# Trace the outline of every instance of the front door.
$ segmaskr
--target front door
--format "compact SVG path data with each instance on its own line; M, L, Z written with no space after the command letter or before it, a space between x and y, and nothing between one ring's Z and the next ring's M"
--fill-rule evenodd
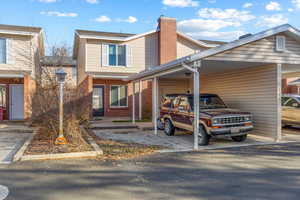
M104 86L94 86L93 89L93 116L104 116Z
M9 86L10 90L9 92L10 94L10 119L13 120L20 120L24 119L24 88L22 84L13 84Z

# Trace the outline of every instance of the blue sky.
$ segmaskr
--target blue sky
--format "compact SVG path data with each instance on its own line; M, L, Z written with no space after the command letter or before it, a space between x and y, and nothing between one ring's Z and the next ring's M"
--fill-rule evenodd
M227 41L235 39L240 35L251 32L254 33L280 24L289 23L294 26L300 28L300 8L300 0L263 0L259 1L249 0L1 0L0 15L0 23L5 24L37 26L44 28L46 36L46 46L58 45L62 43L66 43L71 46L73 43L74 29L81 29L117 32L140 33L155 29L157 18L161 15L177 18L178 22L178 29L195 38L220 40Z

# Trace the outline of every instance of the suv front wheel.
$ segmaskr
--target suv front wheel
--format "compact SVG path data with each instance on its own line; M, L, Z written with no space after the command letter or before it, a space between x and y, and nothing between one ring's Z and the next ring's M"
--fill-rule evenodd
M175 132L175 128L171 121L172 120L166 119L165 122L164 126L164 130L165 134L169 136L173 136Z
M200 126L199 129L199 145L204 146L208 145L209 143L210 137L207 133L203 126Z

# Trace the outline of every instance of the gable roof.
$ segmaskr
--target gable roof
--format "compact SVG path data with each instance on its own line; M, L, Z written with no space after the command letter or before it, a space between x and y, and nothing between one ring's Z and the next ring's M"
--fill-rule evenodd
M150 31L139 34L120 33L108 32L93 31L81 30L75 30L73 53L73 57L76 58L77 56L76 50L77 46L77 40L81 38L86 39L96 39L112 41L125 42L129 41L155 33L159 31L160 30L150 30ZM177 30L177 34L182 37L200 46L210 48L218 46L216 45L218 44L214 44L203 42L205 41L196 40L189 36L185 34L178 31Z
M24 26L8 25L4 24L0 24L0 33L6 34L21 35L26 35L31 36L36 34L40 34L42 32L42 28L38 27Z
M184 62L189 63L205 58L215 55L234 48L257 41L270 36L285 32L287 35L291 37L300 42L300 31L292 26L288 24L284 24L284 25L279 26L269 29L266 30L253 35L224 44L204 51L188 56L178 59L162 65L154 67L129 77L128 81L129 80L133 80L153 75L156 73L174 68L175 67L182 64Z

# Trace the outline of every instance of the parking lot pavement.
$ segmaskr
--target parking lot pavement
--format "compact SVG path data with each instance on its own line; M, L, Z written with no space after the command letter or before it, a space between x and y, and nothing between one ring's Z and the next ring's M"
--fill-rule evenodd
M184 131L176 131L176 136L168 136L162 131L158 131L158 134L156 135L151 131L145 131L129 132L126 130L94 130L96 135L101 138L114 140L126 142L131 142L149 145L157 145L165 147L167 149L161 150L161 152L178 151L189 151L193 149L193 136L191 133ZM275 142L272 139L264 137L260 137L253 135L249 134L247 140L243 142L237 143L239 142L235 142L230 138L212 138L208 146L199 146L199 150L210 149L215 149L227 147L238 146L244 146L258 144L263 144Z
M0 166L0 185L7 186L10 192L6 200L30 200L34 199L45 200L97 200L102 199L119 200L150 200L154 199L163 200L171 199L176 200L251 200L255 199L260 200L298 200L300 195L300 143L230 148L219 150L211 150L189 153L173 153L157 154L137 159L118 161L101 161L93 159L77 160L59 160L32 162L21 162Z

